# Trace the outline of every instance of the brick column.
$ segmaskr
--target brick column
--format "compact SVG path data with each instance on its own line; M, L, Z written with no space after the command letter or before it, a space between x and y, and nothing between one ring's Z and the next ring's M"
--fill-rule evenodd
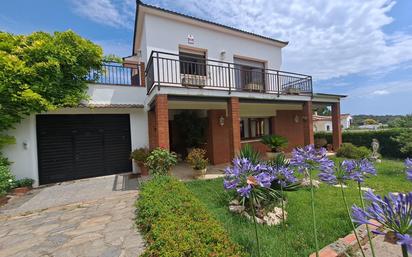
M228 102L228 111L229 139L230 153L230 157L233 158L238 154L241 147L241 143L239 142L241 141L240 134L240 110L239 99L236 97L231 97Z
M168 102L167 95L157 95L156 97L155 108L155 147L159 147L167 149L169 149L169 130L168 107Z
M140 79L140 85L141 87L145 87L145 77L146 79L145 74L145 63L143 62L141 62L139 68L140 66L140 73L139 71Z
M157 143L156 134L156 121L155 116L156 118L155 110L150 110L148 113L148 127L149 145L149 149L153 149L156 148Z
M312 102L310 101L308 101L304 103L303 107L302 114L304 118L302 119L303 121L304 145L314 144L314 138L313 125L312 106Z
M338 150L342 143L342 137L341 124L340 107L340 103L338 102L332 104L332 126L333 150L336 151Z

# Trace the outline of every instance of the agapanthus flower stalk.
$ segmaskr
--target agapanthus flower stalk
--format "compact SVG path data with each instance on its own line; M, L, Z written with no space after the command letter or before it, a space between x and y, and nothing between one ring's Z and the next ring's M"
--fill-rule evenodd
M395 234L397 243L401 245L402 249L402 253L404 257L408 257L408 251L412 254L412 242L411 238L412 230L412 192L404 194L401 193L397 195L391 193L383 198L374 194L370 189L364 195L365 200L369 201L370 205L365 209L359 207L354 204L352 208L352 216L355 223L362 224L378 227L382 227L385 232L375 231L376 233L385 234ZM377 221L378 225L368 220L373 219Z
M319 257L319 247L317 235L316 215L315 208L315 198L313 182L313 170L317 169L324 170L328 169L333 166L333 162L327 157L326 153L327 153L326 149L322 148L318 150L312 145L308 145L302 148L295 148L292 153L292 158L290 162L291 165L297 167L298 171L302 173L306 176L309 176L311 193L311 204L313 224L313 229L316 251L316 256Z

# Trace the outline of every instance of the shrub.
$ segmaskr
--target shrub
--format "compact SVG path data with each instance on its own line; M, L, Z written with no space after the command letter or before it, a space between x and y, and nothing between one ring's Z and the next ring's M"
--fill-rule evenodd
M275 135L266 135L262 137L261 142L270 148L272 152L276 152L280 151L283 147L287 146L288 142L287 138L281 136Z
M0 196L4 195L12 188L15 179L10 170L8 166L0 166Z
M380 143L380 148L379 152L385 157L396 158L405 158L409 156L399 150L402 148L402 144L394 139L403 131L406 129L399 129L395 128L391 129L372 131L343 131L342 136L343 142L351 143L357 146L364 146L370 148L372 141L375 137ZM315 138L326 138L329 144L333 143L332 142L332 133L328 132L315 132ZM412 131L408 130L410 134Z
M136 223L142 230L145 234L148 244L143 256L243 256L239 249L238 245L232 242L220 223L215 220L204 205L191 193L183 183L174 178L166 176L157 176L143 185L140 192L140 197L136 203L137 211Z
M193 148L195 149L191 150L187 157L187 162L193 169L198 170L202 170L206 168L208 164L208 160L206 157L206 151L203 149L197 148Z
M358 147L350 143L343 143L339 149L338 150L336 154L339 157L343 157L351 159L360 159L367 158L371 156L371 151L367 148L363 146Z
M22 178L24 179L19 179L14 181L13 186L13 188L22 187L29 187L31 188L34 182L34 180L30 178Z
M136 161L137 162L144 163L149 155L149 150L146 148L140 148L133 150L130 155L130 158Z
M248 159L251 163L256 164L257 164L261 161L261 157L259 152L254 149L250 144L247 144L243 146L238 155L240 159L241 158L245 158Z
M153 175L165 175L169 174L170 170L173 166L177 164L177 157L175 153L173 152L169 152L168 150L160 148L157 148L152 151L151 152L147 158L145 164L148 168L150 173Z

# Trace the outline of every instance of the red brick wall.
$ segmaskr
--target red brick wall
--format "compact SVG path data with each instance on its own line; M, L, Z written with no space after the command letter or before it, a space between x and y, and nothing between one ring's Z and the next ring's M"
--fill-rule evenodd
M157 141L156 136L156 131L155 116L155 112L154 110L150 110L148 113L148 125L149 143L149 147L150 149L154 149L155 148L157 143L155 142Z
M230 155L231 159L235 157L238 153L240 149L241 145L240 141L240 108L239 99L236 97L231 97L228 102L229 130L229 135Z
M342 135L341 122L340 107L340 103L333 103L332 106L332 124L333 144L333 150L336 151L338 150L342 143Z
M157 95L156 100L155 108L156 124L156 132L157 146L162 148L169 149L169 129L168 108L168 102L167 95Z
M305 145L314 144L314 140L313 123L312 106L312 102L310 101L304 103L302 113L305 118L304 120L303 118L304 141L304 143Z
M278 110L275 118L273 123L274 132L276 135L280 135L286 137L289 141L288 145L284 151L290 151L294 148L298 146L303 146L305 142L304 141L304 136L302 116L302 111L290 110ZM298 115L299 119L298 123L295 122L295 116Z
M208 121L207 142L207 146L208 158L212 164L219 164L226 163L230 162L230 157L229 130L229 120L226 116L226 110L208 110ZM219 119L221 116L225 117L225 123L223 127L219 125Z
M157 95L155 102L155 109L148 112L148 118L149 140L149 144L150 150L157 147L161 147L169 150L169 132L168 109L168 102L167 95Z

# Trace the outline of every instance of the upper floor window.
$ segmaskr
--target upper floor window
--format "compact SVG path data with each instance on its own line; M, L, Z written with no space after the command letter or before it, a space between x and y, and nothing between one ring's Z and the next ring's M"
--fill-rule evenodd
M242 59L243 58L234 57L235 68L235 72L236 86L238 88L245 89L251 91L264 91L264 82L265 72L264 68L265 66L264 62Z
M183 74L189 74L194 75L205 76L206 74L206 53L202 51L196 52L198 51L192 51L180 50L179 53L180 69L180 73Z

